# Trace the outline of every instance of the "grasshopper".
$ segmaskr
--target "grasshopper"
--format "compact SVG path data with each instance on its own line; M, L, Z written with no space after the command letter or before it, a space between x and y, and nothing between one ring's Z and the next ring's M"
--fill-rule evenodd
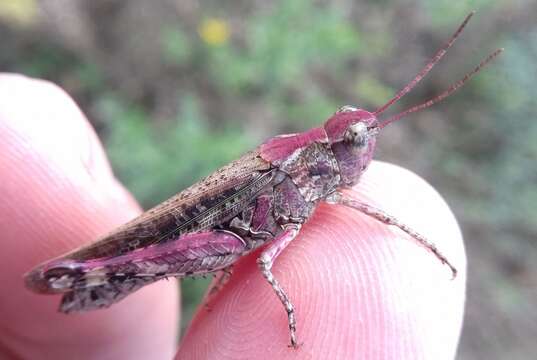
M397 227L431 252L456 275L457 270L432 242L394 217L368 204L348 198L340 191L358 183L361 175L371 162L379 132L386 126L412 113L426 108L450 95L503 50L494 51L469 73L442 93L426 102L380 121L377 117L410 91L433 67L452 45L472 16L472 12L417 76L384 105L372 112L349 106L342 107L321 126L298 134L276 136L195 184L89 245L83 247L40 265L25 275L27 288L39 293L63 294L59 311L67 313L105 308L117 302L144 286L168 277L184 278L189 276L226 271L240 258L259 248L264 247L257 261L260 271L282 303L287 313L291 346L297 347L295 310L290 299L271 271L275 259L299 234L302 226L307 222L320 202L349 207L388 225Z

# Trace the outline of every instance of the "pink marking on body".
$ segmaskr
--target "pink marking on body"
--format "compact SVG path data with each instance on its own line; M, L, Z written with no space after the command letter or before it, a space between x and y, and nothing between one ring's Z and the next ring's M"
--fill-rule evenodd
M341 140L347 128L351 125L360 122L364 122L367 126L372 126L376 124L377 120L374 114L365 110L357 109L358 110L341 112L335 114L326 121L324 125L324 129L331 143Z
M175 240L169 241L165 243L153 245L146 248L138 249L124 255L84 261L75 263L82 266L86 270L90 270L94 268L118 265L131 262L141 262L160 258L173 253L179 253L196 258L196 250L205 251L206 255L210 255L210 247L224 246L228 249L230 253L239 252L244 249L245 245L238 237L225 232L219 232L213 231L211 232L205 232L182 235ZM52 267L60 265L57 264Z
M263 159L272 163L285 159L296 150L306 146L314 142L328 142L328 138L326 132L322 127L317 127L301 133L276 136L268 140L260 146L260 154Z
M271 209L271 196L267 195L260 195L256 200L256 208L253 217L251 226L254 231L258 231L263 225L265 225Z

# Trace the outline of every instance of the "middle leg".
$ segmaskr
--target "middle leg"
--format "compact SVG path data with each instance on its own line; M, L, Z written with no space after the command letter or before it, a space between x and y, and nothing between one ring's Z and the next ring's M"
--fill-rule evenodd
M204 306L209 313L212 310L209 304L215 297L218 293L230 279L233 272L233 265L229 265L229 266L219 271L215 276L215 281L211 285L206 295L204 302Z
M296 334L296 321L294 308L288 296L272 273L271 271L274 261L287 245L298 235L301 225L299 224L289 224L285 226L284 225L285 231L273 240L265 250L261 254L257 261L259 267L263 275L272 287L274 291L284 306L288 316L288 322L292 347L297 348L298 346Z

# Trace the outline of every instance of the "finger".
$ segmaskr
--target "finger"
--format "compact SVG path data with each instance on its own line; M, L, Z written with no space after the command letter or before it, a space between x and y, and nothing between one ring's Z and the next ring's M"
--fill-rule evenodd
M0 282L2 287L0 302L0 354L18 358L147 358L170 357L174 352L178 317L177 292L175 284L162 282L142 290L111 309L81 314L66 315L57 313L60 297L34 294L24 288L23 274L43 261L91 241L137 215L141 210L128 192L114 178L100 144L93 130L72 100L61 90L52 84L15 75L2 74L0 80L0 233L2 240Z
M275 262L273 272L288 294L296 308L298 340L304 344L297 350L288 347L289 335L285 310L257 269L254 253L236 265L230 281L211 303L212 312L199 310L183 341L178 358L245 358L268 359L304 358L321 359L331 358L386 359L450 359L454 357L462 323L465 283L465 256L461 235L455 219L446 204L431 187L415 175L401 168L384 163L374 162L354 190L355 196L393 215L430 239L458 267L459 276L451 281L451 272L432 255L403 233L353 210L335 205L321 205L298 237Z

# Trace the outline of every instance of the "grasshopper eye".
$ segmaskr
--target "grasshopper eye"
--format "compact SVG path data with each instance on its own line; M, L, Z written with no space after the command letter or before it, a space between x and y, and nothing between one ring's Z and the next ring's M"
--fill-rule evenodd
M361 151L367 148L369 139L369 135L367 125L361 122L353 124L348 127L344 134L344 142L352 147L357 150Z

